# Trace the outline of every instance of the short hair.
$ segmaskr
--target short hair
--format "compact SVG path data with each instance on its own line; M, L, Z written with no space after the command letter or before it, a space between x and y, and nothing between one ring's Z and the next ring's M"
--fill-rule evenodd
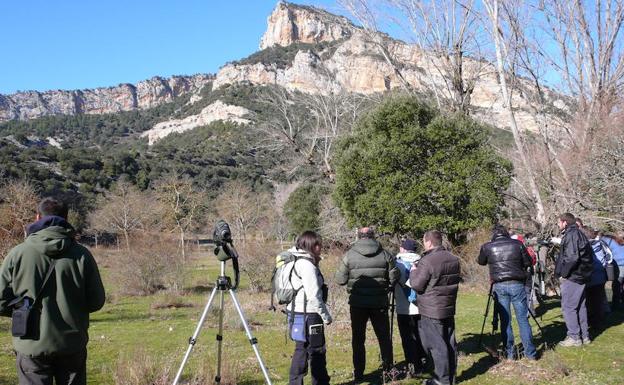
M564 213L559 216L559 220L567 223L567 225L571 225L576 223L576 219L574 215L570 213Z
M501 235L509 237L510 235L509 231L507 229L504 225L500 224L497 224L493 226L492 233L495 234L501 234Z
M361 239L374 239L375 237L375 232L373 228L371 227L364 227L359 229L358 230L358 238Z
M434 246L441 246L442 244L443 239L442 234L440 231L436 230L430 230L425 233L423 237L425 241L429 241Z
M68 215L68 207L66 203L61 200L54 197L46 197L38 204L37 211L40 216L57 216L62 218L67 219Z
M315 248L318 246L322 246L322 237L317 233L313 231L305 231L296 239L296 249L307 251L309 253L313 253Z

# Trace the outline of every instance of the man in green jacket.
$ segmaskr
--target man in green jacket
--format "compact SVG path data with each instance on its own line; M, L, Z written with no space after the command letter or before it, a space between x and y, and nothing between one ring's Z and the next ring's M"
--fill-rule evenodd
M86 366L89 314L102 308L105 301L105 293L96 263L91 253L74 239L74 229L67 221L68 208L66 204L54 198L44 198L38 206L37 221L28 227L26 240L11 250L0 268L0 315L11 316L14 309L10 304L16 300L27 298L30 303L36 303L32 312L37 322L28 323L35 326L26 336L12 338L16 355L19 385L33 384L37 385L52 384L53 378L57 384L86 385ZM45 287L43 283L48 272L50 275Z
M384 371L391 369L393 364L393 353L388 314L388 293L397 282L400 276L400 272L395 264L395 257L383 248L375 238L374 232L369 226L358 230L358 239L346 254L343 259L336 274L337 284L346 285L349 293L350 314L352 326L352 348L354 371L354 379L357 383L362 380L365 368L366 355L365 350L365 335L367 322L370 319L379 343Z

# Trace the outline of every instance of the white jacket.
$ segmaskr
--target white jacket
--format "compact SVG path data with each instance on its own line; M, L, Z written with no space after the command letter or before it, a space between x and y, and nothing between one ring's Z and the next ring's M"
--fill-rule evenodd
M409 273L402 263L397 262L397 266L401 274L399 281L395 286L394 290L396 313L402 315L418 315L419 311L417 306L409 302L403 289L405 287L410 287L409 278ZM411 253L398 253L396 258L414 264L420 260L421 256L415 253Z
M304 313L304 298L308 299L305 308L305 313L318 313L326 324L331 323L332 318L322 297L322 285L325 283L318 267L312 262L314 258L304 251L293 248L287 250L296 255L298 258L294 265L294 271L291 277L292 286L296 290L302 287L298 292L293 302L287 308L292 311L292 305L294 302L294 312Z

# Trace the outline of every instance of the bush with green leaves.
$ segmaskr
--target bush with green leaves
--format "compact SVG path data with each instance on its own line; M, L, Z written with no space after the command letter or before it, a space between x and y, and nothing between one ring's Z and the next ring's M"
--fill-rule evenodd
M321 197L328 192L327 188L323 186L312 184L306 184L299 187L294 191L290 195L284 206L284 213L289 222L290 233L294 237L307 230L318 231L320 227L319 217L321 210Z
M457 241L463 232L493 221L500 215L503 204L503 193L509 185L512 169L512 163L498 155L488 143L488 127L463 116L445 115L412 97L395 97L386 101L362 118L356 125L353 135L341 140L336 156L337 178L334 198L352 226L376 225L381 232L418 235L430 229L438 229L448 234L451 240Z

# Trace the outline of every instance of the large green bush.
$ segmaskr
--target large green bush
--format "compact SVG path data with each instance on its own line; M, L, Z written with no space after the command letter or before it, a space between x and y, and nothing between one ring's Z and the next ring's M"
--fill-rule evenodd
M380 231L396 234L421 234L426 230L435 228L445 232L454 240L464 231L496 219L503 204L503 191L509 186L512 163L496 154L487 141L488 131L486 127L466 117L444 115L413 98L399 97L386 101L358 122L353 135L340 142L337 154L337 182L334 198L352 225L377 225Z
M297 188L289 197L284 207L284 213L289 222L289 229L292 236L296 236L307 230L318 231L320 227L319 216L321 209L321 195L327 193L327 188L317 185L311 184L307 184Z

